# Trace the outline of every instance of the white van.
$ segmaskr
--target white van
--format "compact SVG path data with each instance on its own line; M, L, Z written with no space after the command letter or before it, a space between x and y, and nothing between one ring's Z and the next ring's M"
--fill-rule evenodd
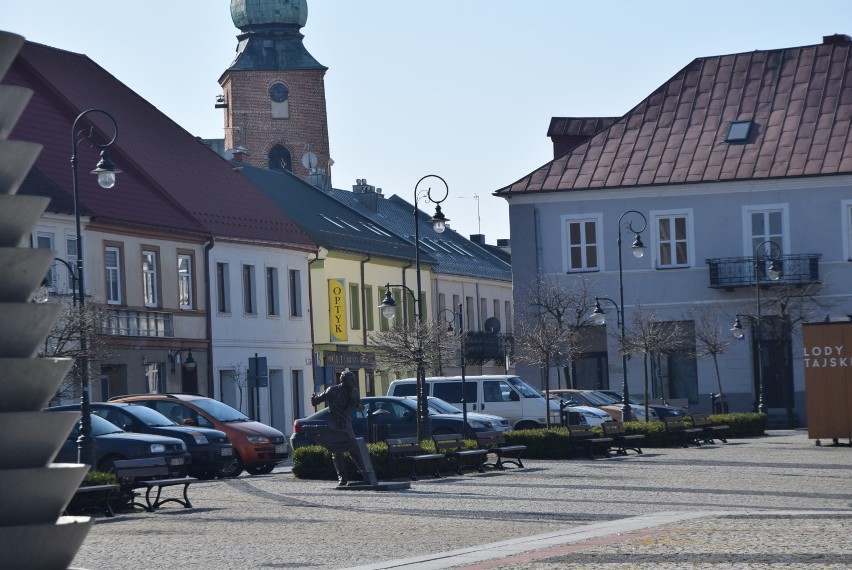
M465 398L468 411L501 416L507 419L514 429L546 428L546 400L542 394L524 382L520 377L512 375L465 376ZM452 377L427 377L428 395L441 399L460 407L462 398L462 376ZM387 396L416 396L416 378L394 380L389 387ZM558 425L560 413L559 404L555 401L550 401L551 425Z

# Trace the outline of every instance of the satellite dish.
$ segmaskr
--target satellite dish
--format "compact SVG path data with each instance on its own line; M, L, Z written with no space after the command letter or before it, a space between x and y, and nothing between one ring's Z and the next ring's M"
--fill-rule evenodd
M484 326L485 332L492 333L499 333L501 326L499 319L495 317L490 317L485 320Z
M301 164L307 169L313 171L317 164L318 160L316 154L312 152L307 152L302 155L301 160Z

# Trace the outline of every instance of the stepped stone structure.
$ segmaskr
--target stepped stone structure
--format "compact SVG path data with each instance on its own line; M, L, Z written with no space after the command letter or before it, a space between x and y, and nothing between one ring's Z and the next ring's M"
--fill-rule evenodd
M72 364L70 359L36 358L38 351L59 315L61 304L35 304L32 298L57 253L20 246L48 204L49 198L15 195L42 148L38 144L8 140L9 135L33 93L28 89L0 84L0 264L5 268L0 283L0 433L15 435L0 439L0 566L19 570L68 568L91 527L90 517L61 516L88 470L87 465L51 463L77 419L78 413L47 413L43 411ZM5 75L24 42L23 37L0 30L0 77Z

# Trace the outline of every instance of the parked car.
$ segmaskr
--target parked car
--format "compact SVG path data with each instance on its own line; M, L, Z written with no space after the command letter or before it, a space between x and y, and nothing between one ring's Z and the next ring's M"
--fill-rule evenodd
M468 412L467 416L469 427L475 428L477 422L483 426L495 431L505 431L513 429L507 419L499 416L484 414L473 412ZM459 408L439 398L433 397L428 397L427 399L430 410L435 413L442 414L455 415L459 417L463 417L463 411ZM416 396L409 396L406 398L416 401Z
M380 396L361 398L363 410L353 410L353 426L356 436L368 439L368 436L374 429L389 438L413 437L417 435L417 406L416 401L403 397ZM293 433L290 440L292 449L315 444L305 433L305 426L326 426L327 407L307 417L295 420ZM461 415L437 413L430 410L431 435L440 434L463 434L463 421ZM468 419L469 427L466 433L471 434L480 431L492 431L494 426Z
M128 432L154 434L177 438L183 441L192 458L189 474L200 479L210 479L233 461L234 453L233 447L223 431L195 426L180 425L157 411L146 406L116 402L105 403L99 402L90 404L92 413L97 415ZM57 406L57 410L80 410L80 405Z
M180 439L158 435L127 432L97 415L91 414L91 433L94 446L95 458L94 470L105 472L114 472L114 460L139 459L155 457L164 457L169 468L170 476L178 477L186 475L191 464L191 456L184 443ZM78 463L78 446L77 441L80 435L80 421L78 421L69 434L53 462L58 463ZM47 408L47 412L59 410L57 408Z
M616 402L613 398L604 395L594 390L568 389L556 389L550 391L551 396L555 396L565 400L570 400L572 405L582 405L594 407L601 409L606 412L613 419L620 421L622 420L622 407L620 402ZM639 421L645 421L645 415L643 407L632 408L635 419ZM652 409L649 417L651 421L655 421L659 419Z
M602 424L606 421L610 421L612 418L607 412L599 408L565 402L563 408L564 412L577 414L580 419L580 425L585 424L591 426L597 426Z
M659 418L668 417L678 417L685 416L689 413L686 408L675 406L659 404L649 404L649 408L655 411ZM602 394L612 398L619 402L623 401L623 393L619 391L609 390L597 390ZM644 407L644 404L632 397L629 398L631 406L635 406Z
M250 419L241 412L219 401L202 396L189 394L143 394L123 396L111 398L110 402L118 401L144 405L156 410L180 424L215 429L225 432L235 451L232 461L218 472L216 476L237 477L243 470L253 475L270 473L277 465L289 457L290 447L283 433L272 427Z

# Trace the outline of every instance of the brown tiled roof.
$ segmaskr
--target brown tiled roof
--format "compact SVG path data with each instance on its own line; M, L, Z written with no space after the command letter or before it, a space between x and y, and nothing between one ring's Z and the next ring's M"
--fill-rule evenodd
M495 191L496 195L595 189L839 174L852 172L852 44L848 36L826 36L824 44L696 59L613 124L513 184ZM748 120L754 122L748 142L737 144L725 142L731 121Z
M226 161L86 56L27 41L4 81L30 85L36 93L16 126L15 139L36 140L45 146L35 165L57 184L70 191L71 123L80 112L92 108L107 110L115 119L119 130L117 141L109 148L113 161L124 171L114 189L103 192L88 173L97 161L97 154L83 143L77 145L81 199L97 217L196 232L205 232L221 238L288 244L298 248L315 249L312 240ZM111 123L100 114L92 113L86 116L105 133L112 135Z

